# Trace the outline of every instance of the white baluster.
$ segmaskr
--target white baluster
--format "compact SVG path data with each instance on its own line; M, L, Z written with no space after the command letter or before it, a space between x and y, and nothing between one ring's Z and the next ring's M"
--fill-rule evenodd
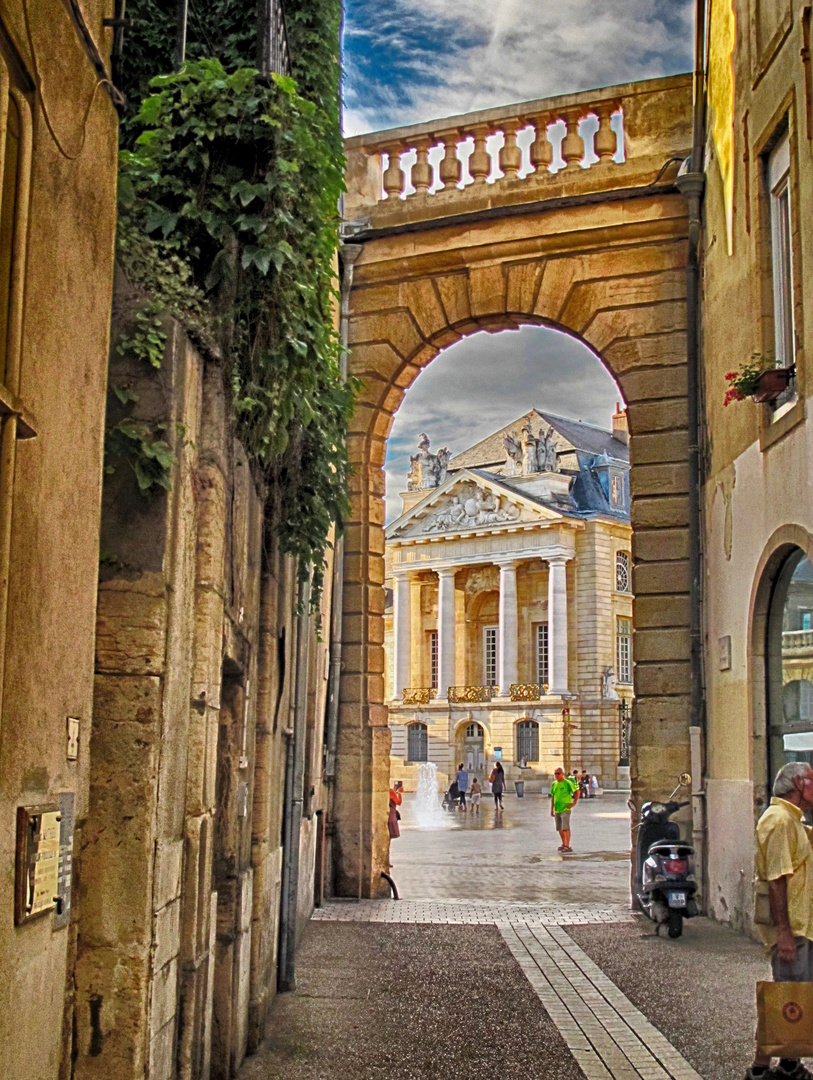
M388 166L383 176L383 186L388 198L396 198L401 195L404 185L404 176L401 168L400 157L402 150L402 146L398 144L388 150L389 161Z
M499 161L500 167L504 174L504 179L508 181L515 180L522 163L522 151L517 145L517 131L523 124L522 120L507 121L503 127L505 139L505 143L499 154Z

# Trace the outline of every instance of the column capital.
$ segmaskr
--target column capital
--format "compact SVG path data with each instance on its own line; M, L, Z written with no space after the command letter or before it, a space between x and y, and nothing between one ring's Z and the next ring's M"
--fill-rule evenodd
M444 578L453 577L460 568L457 566L452 566L450 567L438 567L434 568L439 578L444 577Z
M501 569L517 569L518 567L524 560L513 557L502 558L498 557L492 560L492 564L495 565Z
M564 565L575 557L574 553L564 553L559 552L547 556L543 556L543 558L548 564L557 565Z

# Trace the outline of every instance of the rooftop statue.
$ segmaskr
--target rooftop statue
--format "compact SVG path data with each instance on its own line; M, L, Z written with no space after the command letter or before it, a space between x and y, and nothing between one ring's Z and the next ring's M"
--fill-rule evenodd
M415 491L431 489L439 486L445 480L449 462L451 458L451 452L445 447L439 450L437 454L431 454L430 449L430 441L426 433L421 433L418 448L418 454L410 457L411 467L408 476L408 491Z
M540 430L538 438L533 435L529 417L522 428L519 441L510 435L503 437L503 443L507 453L506 466L506 475L528 475L538 472L559 472L559 467L557 453L552 435L554 430L551 425L545 434Z

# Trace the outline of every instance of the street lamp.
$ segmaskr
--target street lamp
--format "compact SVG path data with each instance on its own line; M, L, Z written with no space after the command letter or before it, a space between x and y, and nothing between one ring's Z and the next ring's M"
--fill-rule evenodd
M630 763L630 723L631 719L629 707L629 703L626 699L622 699L618 705L619 729L619 767L629 767Z

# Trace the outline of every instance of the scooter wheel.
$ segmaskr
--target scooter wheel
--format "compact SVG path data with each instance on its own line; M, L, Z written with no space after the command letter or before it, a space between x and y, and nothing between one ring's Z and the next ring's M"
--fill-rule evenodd
M668 921L668 936L671 938L677 938L682 936L683 928L683 917L681 913L677 911L670 911Z

